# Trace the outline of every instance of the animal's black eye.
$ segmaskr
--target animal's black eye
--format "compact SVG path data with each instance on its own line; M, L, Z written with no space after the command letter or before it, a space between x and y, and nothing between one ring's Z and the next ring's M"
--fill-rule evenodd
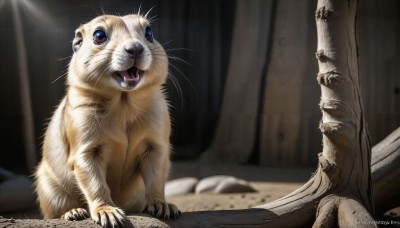
M103 30L99 29L95 31L93 35L93 40L96 45L100 45L106 41L108 40L106 39L108 39L106 34Z
M153 43L153 34L152 30L148 25L145 29L145 37L149 42Z

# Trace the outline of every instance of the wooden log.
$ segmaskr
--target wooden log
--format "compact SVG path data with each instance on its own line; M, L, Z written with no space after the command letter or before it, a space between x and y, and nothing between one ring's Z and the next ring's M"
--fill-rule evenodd
M400 127L399 127L384 139L372 148L372 157L371 168L374 191L374 204L377 212L382 213L390 209L396 204L400 203L400 192L399 188L400 184Z

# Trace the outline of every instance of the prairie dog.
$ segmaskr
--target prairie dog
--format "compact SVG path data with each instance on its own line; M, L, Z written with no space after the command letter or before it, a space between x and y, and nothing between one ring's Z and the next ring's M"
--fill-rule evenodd
M146 211L155 216L166 219L179 217L180 212L176 206L165 201L164 188L170 165L170 120L168 106L161 86L166 80L168 72L168 59L165 50L154 38L148 21L145 16L133 14L121 17L110 15L102 15L79 27L75 32L73 43L73 55L69 66L67 81L68 86L67 93L53 115L45 134L43 146L43 156L35 174L35 184L41 210L44 218L63 218L71 220L80 220L89 216L102 226L132 226L125 213Z

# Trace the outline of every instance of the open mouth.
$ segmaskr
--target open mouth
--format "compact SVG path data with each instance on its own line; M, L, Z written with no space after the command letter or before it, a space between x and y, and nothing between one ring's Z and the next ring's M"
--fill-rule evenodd
M144 71L140 70L134 66L124 71L117 71L113 73L113 77L119 82L120 82L121 86L126 87L134 87L139 83L143 76Z

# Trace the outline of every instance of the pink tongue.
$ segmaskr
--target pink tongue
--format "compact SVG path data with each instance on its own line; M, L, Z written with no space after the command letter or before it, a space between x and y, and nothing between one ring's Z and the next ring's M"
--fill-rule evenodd
M118 72L125 82L130 82L134 81L135 82L139 80L139 70L137 70L135 75L134 73L131 74L127 72L129 71L120 71Z

